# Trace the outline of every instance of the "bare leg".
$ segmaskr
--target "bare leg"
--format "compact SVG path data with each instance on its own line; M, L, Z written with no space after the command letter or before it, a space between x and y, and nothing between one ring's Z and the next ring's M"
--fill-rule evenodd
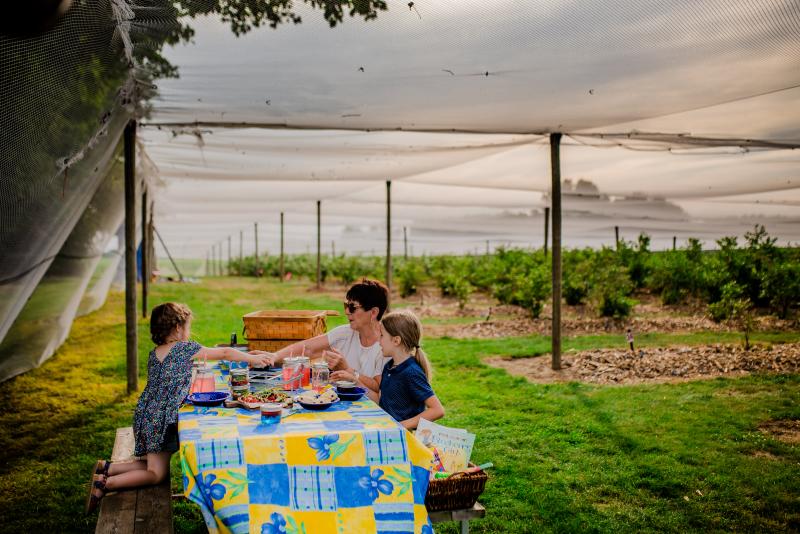
M108 477L106 481L106 489L110 491L158 484L166 478L169 472L170 457L172 453L169 452L147 453L146 469L135 469L122 473ZM116 465L112 463L112 467Z
M134 470L143 470L147 469L147 462L143 460L136 460L129 462L112 462L108 470L108 475L109 477L117 475Z

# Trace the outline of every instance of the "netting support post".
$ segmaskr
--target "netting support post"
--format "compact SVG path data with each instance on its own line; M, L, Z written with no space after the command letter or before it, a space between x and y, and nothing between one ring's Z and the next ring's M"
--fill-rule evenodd
M322 285L321 274L321 202L319 199L316 206L317 208L317 254L316 277L316 288L320 290Z
M280 254L279 267L280 281L283 282L285 274L284 257L284 212L280 212Z
M260 276L259 273L260 264L258 252L258 224L257 221L254 225L254 232L255 238L254 236L255 248L255 276L258 277Z
M544 256L547 257L548 251L548 240L550 212L550 207L545 207L544 218Z
M386 255L386 285L391 292L392 284L392 267L391 244L391 180L386 180L386 213L387 229L386 248L387 246Z
M136 130L137 126L136 121L130 120L124 129L124 168L125 226L125 295L126 341L127 389L128 394L138 391L138 362L136 292L136 215L135 210L136 202L135 156Z
M553 228L552 243L552 370L561 370L561 230L561 189L560 166L560 142L562 134L553 132L550 136L551 160L551 196Z
M224 276L223 255L222 242L221 242L219 243L218 244L218 271L220 276Z
M150 267L148 229L148 193L146 188L143 184L142 193L141 218L141 251L142 265L141 269L142 281L142 317L147 318L147 303Z

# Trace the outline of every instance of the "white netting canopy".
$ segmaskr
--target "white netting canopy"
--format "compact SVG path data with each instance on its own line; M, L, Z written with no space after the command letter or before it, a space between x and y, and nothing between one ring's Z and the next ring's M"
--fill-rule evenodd
M244 254L252 254L254 223L259 223L261 252L277 250L279 212L286 213L286 251L302 253L315 247L316 203L321 200L323 244L344 253L385 251L386 181L391 179L393 228L398 238L407 229L411 253L464 252L496 245L542 246L544 209L550 205L550 132L564 133L561 154L565 246L611 244L618 225L625 240L648 231L655 249L690 236L706 240L742 233L758 221L783 243L800 241L800 164L800 4L795 0L528 1L422 0L62 0L65 13L37 19L39 2L12 3L0 24L0 358L0 380L39 364L66 337L73 317L100 305L120 261L122 132L131 117L139 119L138 177L155 202L155 224L174 256L202 258L212 246L243 235Z
M549 148L544 133L565 132L561 175L584 188L565 197L565 244L575 246L612 242L612 226L622 226L629 239L642 230L652 234L656 247L692 235L711 241L720 235L739 234L759 219L783 242L798 240L798 153L790 149L800 143L800 9L796 2L616 2L390 2L371 20L347 16L332 29L322 12L305 3L294 6L303 22L233 34L235 24L212 13L182 20L195 31L192 41L166 50L165 57L179 69L180 78L161 80L142 134L146 151L166 187L157 206L160 228L178 256L202 256L212 244L262 222L265 245L274 251L278 238L278 211L287 212L288 250L305 251L315 242L315 200L323 200L323 240L336 242L340 251L367 252L383 247L385 180L392 179L397 232L408 226L418 252L472 250L486 241L538 246L542 239L541 213L549 198ZM253 252L251 236L244 249Z

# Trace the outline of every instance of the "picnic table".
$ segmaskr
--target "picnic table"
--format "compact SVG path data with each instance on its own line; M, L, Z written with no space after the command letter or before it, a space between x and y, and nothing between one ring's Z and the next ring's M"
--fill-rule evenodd
M199 505L210 532L310 534L328 532L432 532L425 502L433 453L370 399L364 398L354 402L340 401L324 411L300 411L285 418L277 425L261 425L259 411L239 408L183 406L179 412L180 455L185 497ZM217 390L227 390L227 380L219 368L214 367Z

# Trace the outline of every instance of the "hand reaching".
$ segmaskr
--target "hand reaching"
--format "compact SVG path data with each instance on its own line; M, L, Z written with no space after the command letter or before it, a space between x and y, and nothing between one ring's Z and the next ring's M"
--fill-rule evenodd
M262 351L251 351L248 353L249 357L249 364L253 367L258 368L274 366L275 354Z
M356 383L355 375L350 372L345 370L340 370L338 371L334 371L331 375L331 380L336 381L350 381Z
M347 363L345 357L342 353L337 350L332 348L331 350L323 351L323 356L328 363L329 368L335 371L340 370L342 371L347 369Z

